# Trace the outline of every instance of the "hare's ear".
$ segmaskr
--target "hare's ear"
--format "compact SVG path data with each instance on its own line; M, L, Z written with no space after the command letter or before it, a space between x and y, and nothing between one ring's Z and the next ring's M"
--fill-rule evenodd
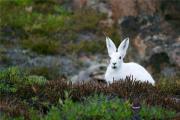
M126 54L127 49L129 45L129 38L125 38L127 39L124 39L121 43L118 48L118 52L122 53L122 57L124 57Z
M115 52L116 52L116 47L112 40L108 37L106 37L106 44L109 56L111 57L112 53Z

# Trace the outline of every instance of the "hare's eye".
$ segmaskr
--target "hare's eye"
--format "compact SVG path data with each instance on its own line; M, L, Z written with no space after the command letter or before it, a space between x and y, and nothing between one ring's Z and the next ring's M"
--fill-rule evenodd
M121 59L121 56L118 58Z

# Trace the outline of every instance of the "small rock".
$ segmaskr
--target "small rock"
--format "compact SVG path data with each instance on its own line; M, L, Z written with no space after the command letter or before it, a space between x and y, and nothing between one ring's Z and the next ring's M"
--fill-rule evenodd
M104 76L104 75L107 65L103 64L99 64L91 66L86 70L82 71L80 71L79 74L72 77L71 80L73 83L80 82L89 82L90 80L99 81L105 81Z
M176 76L176 70L174 68L170 67L165 67L161 70L161 74L164 76L170 78L168 77L172 77Z

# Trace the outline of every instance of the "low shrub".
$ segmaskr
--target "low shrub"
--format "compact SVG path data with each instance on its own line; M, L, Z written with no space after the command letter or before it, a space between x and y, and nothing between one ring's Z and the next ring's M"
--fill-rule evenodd
M15 93L22 87L26 87L26 85L40 85L45 84L46 80L45 78L41 76L30 75L29 76L27 71L23 71L17 67L13 67L0 71L0 86L1 92L2 94L0 95L10 95L11 93Z
M28 39L23 40L21 43L24 48L28 48L35 52L39 53L40 54L56 54L60 52L60 45L61 45L59 41L55 40L49 40L49 38L45 37L35 36L37 37L33 36L35 37L31 37Z
M32 108L39 111L43 114L47 113L47 112L51 106L57 106L61 100L63 103L69 95L71 99L75 103L79 101L83 102L87 100L89 96L95 95L99 95L103 94L103 95L111 98L117 97L125 101L127 100L131 103L136 98L138 98L140 103L142 103L146 106L156 106L172 110L179 111L180 107L174 99L174 94L168 93L170 92L165 92L160 89L156 86L152 86L151 84L147 83L142 83L137 81L133 81L131 77L127 77L125 81L118 81L111 84L107 85L103 83L98 83L94 82L84 83L73 84L65 79L54 80L48 81L43 77L39 76L30 75L27 73L22 71L16 67L13 67L6 70L1 71L0 78L1 89L2 93L1 96L6 103L8 98L18 100L27 106L27 108ZM16 105L16 100L11 105ZM21 113L18 114L22 115ZM68 91L66 92L63 91Z
M66 93L67 97L63 100L59 99L58 105L50 107L49 112L45 115L37 114L37 110L31 109L29 110L29 114L23 117L20 118L25 119L29 119L37 120L41 119L50 120L73 119L77 119L81 120L88 119L98 119L109 120L113 119L115 120L124 119L129 120L133 118L134 116L132 110L130 101L126 100L125 102L123 99L119 99L118 97L114 97L110 99L109 98L108 96L102 94L98 95L97 94L87 97L85 101L77 102L72 100L70 94ZM139 112L139 117L142 119L150 119L148 120L155 119L170 119L174 117L176 112L172 110L167 110L161 107L155 106L148 106L144 104L142 104L142 108ZM7 117L8 119L11 117ZM16 118L19 119L19 117Z
M59 77L60 76L61 76L59 72L59 68L57 66L49 67L41 66L43 67L37 67L27 68L29 72L29 74L33 75L42 76L43 76L49 80L55 79Z
M101 28L99 24L100 20L105 19L105 15L102 14L94 10L88 9L79 10L75 11L70 11L62 4L57 4L57 1L36 1L30 0L20 1L17 0L13 1L0 1L1 12L1 16L0 27L4 29L1 30L1 34L7 36L5 37L13 36L13 38L17 38L19 44L23 47L31 50L40 54L59 54L72 53L73 50L78 54L82 51L90 53L99 52L104 52L105 48L101 46L102 41L98 40L89 41L88 44L84 44L88 41L81 40L77 45L77 39L80 32L85 31L95 34L98 34L98 31L104 30L104 28ZM117 38L118 34L116 29L105 28L109 31L108 35L114 36ZM12 32L6 32L7 29ZM62 42L65 46L65 47L61 45Z
M157 81L156 86L157 88L164 92L169 94L178 95L180 92L180 85L179 76L172 78L168 78L162 77Z
M105 45L103 48L102 44L104 44L104 42L96 40L92 41L81 41L80 43L76 44L71 43L65 46L67 54L68 53L72 52L75 53L85 53L83 52L88 53L103 53L105 48Z

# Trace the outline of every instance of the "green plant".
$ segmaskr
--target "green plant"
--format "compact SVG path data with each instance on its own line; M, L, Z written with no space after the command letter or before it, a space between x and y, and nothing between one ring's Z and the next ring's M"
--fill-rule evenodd
M154 119L169 119L174 117L176 113L175 112L175 111L166 110L166 109L156 106L151 106L143 105L141 111L140 110L140 115L142 119L151 119L149 120Z
M81 41L81 42L77 44L70 43L64 47L66 47L66 52L71 53L72 53L72 52L77 54L82 52L89 53L103 53L105 48L105 44L104 47L101 45L105 43L101 41L97 41L95 40L93 41Z
M74 13L71 17L71 19L69 19L69 25L70 25L72 30L78 31L87 30L94 30L94 31L98 30L98 27L97 27L99 23L99 21L105 17L103 14L97 13L97 12L90 9L88 10L83 10L74 12Z
M44 37L36 36L38 37L32 36L34 37L31 37L28 39L22 41L21 43L24 48L28 48L35 52L39 53L40 54L56 54L60 52L60 42L55 40L49 40L48 38Z
M33 75L29 75L31 76L27 76L26 79L27 79L26 82L27 84L34 85L32 84L44 85L46 82L47 81L45 77L41 76Z
M17 88L19 84L20 81L21 83L21 74L20 70L16 67L13 67L9 68L5 70L0 71L0 84L1 92L16 92ZM18 83L16 84L13 83Z
M118 27L117 29L114 25L113 27L109 27L101 28L106 36L109 36L114 42L116 46L119 46L119 44L122 38L121 37L120 33L118 31Z
M108 99L107 100L108 97L101 94L102 95L96 95L88 97L84 102L80 102L82 103L72 101L72 99L68 98L63 101L63 104L61 101L60 107L57 107L53 106L50 111L45 117L46 120L52 119L56 120L61 119L103 119L108 120L115 119L113 120L124 119L131 119L132 115L131 104L130 105L129 101L123 102L124 101L118 98ZM167 110L157 106L151 107L143 104L140 113L141 118L144 119L163 119L172 118L175 114L175 112L173 111Z
M4 85L7 88L5 85L15 85L16 91L11 93L11 97L5 92L7 94L1 94L2 98L2 102L5 107L3 110L9 116L14 116L18 117L21 115L25 117L31 116L32 112L28 112L30 108L34 109L33 116L34 114L34 118L52 119L74 119L72 118L81 119L120 119L118 118L127 119L131 119L132 115L131 102L135 96L139 96L142 103L142 108L140 114L143 119L161 119L172 118L176 114L175 110L179 110L177 103L174 103L174 101L162 92L155 87L147 83L141 83L132 81L128 78L124 81L119 81L112 84L108 85L93 83L80 83L74 85L67 81L63 79L57 80L53 80L46 82L44 77L24 75L19 74L23 71L18 72L16 71L20 71L16 68L12 68L7 70L6 69L6 75L1 73L1 78L6 78L8 82L10 79L16 83L9 83L5 82ZM42 111L49 111L47 115L43 115ZM35 113L40 112L42 117ZM26 114L19 112L21 111L26 111ZM18 107L18 111L15 111L17 105ZM14 99L14 101L9 101L9 99ZM49 106L54 106L51 110ZM11 73L11 75L7 74L7 73ZM10 104L11 102L11 106L7 106ZM170 108L172 109L165 109ZM12 77L6 77L10 76Z
M47 78L49 80L55 79L59 77L60 76L59 69L59 68L55 66L51 67L47 67L43 66L45 67L33 67L27 70L31 73L30 74L34 75L43 76Z
M83 103L80 103L72 101L73 100L69 98L65 99L63 103L61 103L61 109L57 108L58 107L53 107L45 118L46 119L52 119L52 118L56 120L57 119L120 119L118 118L126 119L130 118L131 113L129 104L124 104L117 99L117 98L113 100L108 101L104 95L97 96L99 95L95 95L86 99L87 100Z
M178 76L177 77L171 78L163 77L159 78L159 79L156 84L156 87L163 92L170 94L178 95L179 90L180 86L180 84Z
M36 11L36 6L39 4L30 0L24 0L26 1L21 0L17 0L15 1L4 1L0 2L1 9L1 13L2 17L1 16L1 21L0 25L3 26L17 27L23 29L28 32L36 31L38 30L47 32L52 31L56 31L62 25L64 20L62 16L63 15L56 16L52 14L47 14L47 15L42 13L37 10ZM41 5L42 7L45 4L47 8L56 6L55 5L55 4L51 6L48 6L48 2L47 4L45 1L43 5L43 1ZM11 10L8 8L11 7ZM30 9L32 10L27 10ZM34 7L34 11L33 9Z
M96 40L90 41L86 45L86 41L80 41L80 45L76 44L77 43L76 39L78 38L79 32L85 31L89 31L97 34L97 31L101 31L99 25L99 21L105 18L105 15L101 14L96 11L88 9L74 11L74 12L70 11L62 4L57 4L57 1L40 1L24 0L26 1L18 0L13 1L0 1L1 11L1 16L0 25L3 29L2 34L6 33L7 28L11 30L13 35L18 38L18 42L20 43L23 48L29 49L40 54L66 54L67 52L72 53L73 50L77 55L81 51L92 53L96 52L101 52L106 49L99 44L103 42L99 40L97 42ZM116 36L116 32L112 32L110 29L112 36ZM20 37L19 34L13 34L23 32ZM61 45L64 43L65 47ZM5 35L9 37L9 34Z
M41 76L29 75L28 76L28 72L24 71L23 73L22 70L20 68L16 67L10 67L10 68L0 71L0 86L1 92L5 94L10 93L15 93L17 90L25 85L33 85L35 84L40 85L44 85L46 82L46 78Z

